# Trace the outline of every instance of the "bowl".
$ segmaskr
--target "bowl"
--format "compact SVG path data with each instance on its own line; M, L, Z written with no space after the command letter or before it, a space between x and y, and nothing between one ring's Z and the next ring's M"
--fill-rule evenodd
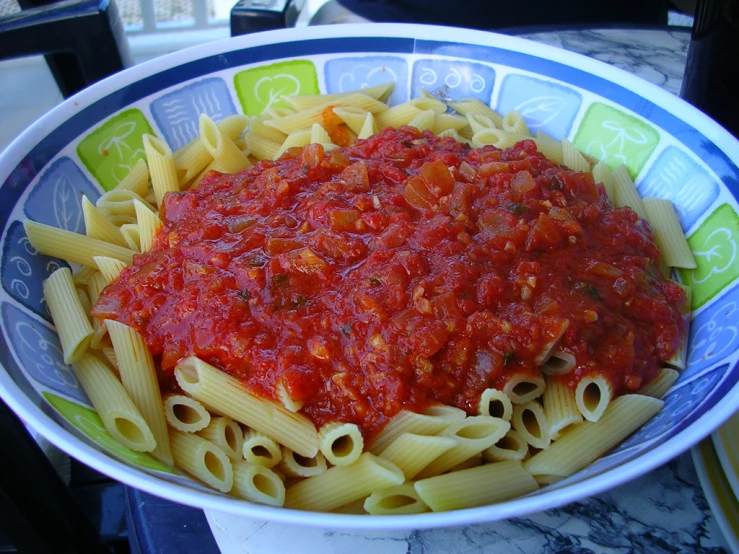
M735 196L739 191L739 143L715 122L674 96L624 72L588 58L520 39L476 31L415 25L373 24L284 30L239 37L178 52L129 69L88 88L51 111L15 140L0 158L0 225L2 229L0 309L2 328L0 395L29 426L72 456L119 481L180 503L267 520L332 528L377 529L417 529L485 522L519 516L569 503L618 485L661 465L707 436L739 408L739 353L739 210ZM476 97L502 112L515 108L523 114L531 128L568 139L583 152L612 164L625 163L642 194L672 200L699 266L678 275L694 291L687 367L664 399L664 409L617 448L578 473L529 495L493 505L442 513L382 517L305 512L257 505L218 494L169 469L148 455L126 450L109 436L63 357L42 296L42 281L65 261L38 255L25 236L22 221L27 218L82 233L81 192L93 199L114 186L142 154L141 135L154 132L176 150L196 135L200 111L216 119L237 113L256 115L279 102L279 94L337 92L373 85L391 79L397 83L389 103L395 104L443 86L451 98Z

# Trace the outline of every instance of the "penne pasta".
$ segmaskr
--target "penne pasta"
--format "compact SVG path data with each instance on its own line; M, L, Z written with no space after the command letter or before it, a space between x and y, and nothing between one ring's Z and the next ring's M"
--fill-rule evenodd
M156 440L144 418L112 371L102 362L93 355L86 353L79 357L72 365L74 373L101 419L104 426L111 436L121 444L132 450L140 452L151 452L156 446Z
M513 407L512 403L509 397L505 392L495 389L484 389L481 395L478 410L479 415L501 418L506 421L510 421L512 415Z
M97 265L94 261L94 256L104 256L118 259L129 265L131 265L135 251L82 235L28 220L24 220L24 228L31 243L38 252L45 255L62 258L74 263L97 269Z
M274 506L283 506L285 499L285 485L278 475L273 470L261 465L253 465L242 460L233 462L233 483L232 494L249 501Z
M276 466L282 460L282 451L279 444L273 439L260 432L251 429L247 429L243 437L242 449L241 451L244 459L248 462L254 465L260 465L271 468Z
M203 405L195 400L187 396L179 394L170 394L164 397L164 402L165 418L170 426L179 431L193 433L200 431L208 426L211 421L211 415Z
M148 209L142 202L135 200L134 205L136 211L136 215L139 234L140 252L147 252L152 248L156 235L163 225L162 222L156 214Z
M577 404L575 391L565 383L564 379L550 378L547 381L547 386L542 398L543 400L543 408L548 426L548 434L554 440L558 437L561 432L571 426L582 422L583 418Z
M295 414L278 405L254 396L237 380L196 358L190 357L180 362L175 371L177 382L184 391L207 405L241 423L274 438L281 444L306 457L313 457L318 451L318 437L313 423L302 415Z
M621 207L628 206L643 219L647 219L645 209L642 200L637 191L633 181L625 165L621 164L611 171L614 179L614 194L613 199L615 205Z
M94 331L82 306L71 276L71 271L67 268L60 268L53 272L43 284L43 292L45 301L53 320L59 336L65 363L73 363L82 357L89 347Z
M664 397L677 380L679 377L679 372L673 368L667 367L663 367L660 371L656 379L639 390L639 394L660 399Z
M229 417L223 416L219 416L210 418L210 423L205 427L197 432L199 436L211 442L221 448L228 457L233 460L243 460L243 455L244 433L239 425Z
M524 460L529 451L529 444L519 432L512 428L497 442L492 446L482 452L483 459L489 462L496 462L508 460Z
M467 414L462 410L445 406L432 406L421 414L408 411L401 411L385 426L369 447L369 451L375 454L381 454L388 445L404 433L411 433L425 435L436 435L449 426L464 419Z
M613 388L610 382L606 378L601 375L583 377L578 383L575 393L576 405L582 416L589 421L597 421L602 416L611 400L613 393Z
M153 359L141 336L136 330L116 321L106 320L105 324L115 350L122 384L144 417L156 439L157 445L152 454L160 460L170 466L174 463L170 448L164 409Z
M191 433L185 433L170 428L168 442L171 446L172 455L177 466L214 489L226 493L232 490L234 481L233 467L231 461L221 449L209 441Z
M522 404L539 397L544 392L545 386L544 378L539 375L523 375L519 374L512 377L504 386L503 391L509 398L513 404Z
M538 490L538 485L531 475L516 461L504 461L416 481L414 487L421 499L434 511L452 510L495 503Z
M334 422L325 424L319 431L318 436L319 444L319 448L328 462L334 465L348 465L357 460L363 451L364 441L360 431L356 424Z
M96 239L123 247L127 246L117 227L97 208L91 203L87 197L83 195L81 203L85 225L86 235L91 238Z
M168 145L162 140L152 135L145 134L142 138L144 148L148 162L152 186L156 200L156 205L161 207L164 195L168 192L176 192L180 190L178 176L173 154Z
M419 472L444 453L454 447L457 443L453 438L447 437L419 435L410 433L403 433L392 442L379 456L391 462L401 469L407 481L414 479Z
M524 463L524 468L534 476L549 476L566 477L580 470L622 441L635 430L656 414L663 405L662 401L651 397L631 394L616 398L597 422L586 421L558 439L547 449L536 454Z
M320 474L327 470L327 464L323 454L319 451L314 457L304 457L287 448L282 447L282 458L278 467L281 472L288 478L302 478L309 477Z
M658 245L666 264L671 267L675 267L693 269L697 267L693 254L683 232L672 202L655 198L643 198L643 204L646 214L646 218L655 233Z
M127 175L121 180L115 188L115 190L128 190L140 196L144 196L148 193L150 177L147 162L143 159L138 159Z
M333 510L349 503L369 496L372 492L382 490L389 487L402 484L404 480L403 473L392 463L365 452L353 464L345 466L336 466L320 474L303 480L289 487L286 492L285 506L294 509L309 509L315 511L324 512Z
M239 172L251 165L247 158L236 145L230 137L221 131L218 125L209 117L205 114L201 114L199 121L200 129L200 139L213 160L213 164L221 172L230 174Z
M429 508L421 498L412 483L404 483L404 484L388 488L372 493L363 503L363 507L366 512L372 515L393 515L416 514L429 511Z
M549 426L543 408L536 400L514 406L511 422L512 427L521 435L526 442L535 448L545 449L550 446L551 438L549 434Z
M117 259L103 256L94 256L93 259L99 269L100 273L104 279L106 285L110 284L118 278L121 272L127 265L123 262ZM98 292L96 299L99 293L102 289L102 287Z
M502 123L502 129L515 134L531 137L531 134L522 115L518 112L512 110L508 112L503 116Z

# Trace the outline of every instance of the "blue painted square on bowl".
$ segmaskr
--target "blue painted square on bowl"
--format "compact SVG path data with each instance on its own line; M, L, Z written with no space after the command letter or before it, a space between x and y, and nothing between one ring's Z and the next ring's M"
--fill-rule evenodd
M95 187L78 166L69 157L62 157L52 163L49 168L43 171L36 184L31 191L24 207L25 214L32 220L73 232L81 233L85 232L84 220L81 207L81 199L84 194L94 203L100 195L99 189Z
M172 150L177 150L199 136L199 114L206 114L217 122L228 116L237 113L232 97L226 82L219 78L209 78L192 83L162 96L152 101L150 108L155 121L162 132L166 141Z
M671 200L674 205L683 228L686 232L705 212L718 197L719 190L718 183L702 166L689 157L687 153L674 146L668 146L658 157L638 186L638 191L642 197L655 197Z
M476 98L487 104L490 103L495 81L495 71L490 67L482 64L456 60L421 59L415 62L413 66L411 92L411 97L419 97L422 89L433 92L439 89L445 89L445 95L452 99L471 98Z
M408 101L408 64L404 58L389 56L352 56L335 58L327 61L324 68L327 93L341 93L373 86L389 82L395 82L395 87L389 98L388 103L393 105Z
M522 114L529 128L534 133L540 130L545 132L554 137L568 137L582 102L582 95L572 88L549 81L533 78L529 76L513 74L507 76L503 79L498 97L497 111L502 114L512 110L516 111Z
M3 325L8 334L11 347L18 357L21 365L32 379L55 392L84 403L90 405L86 395L70 367L64 363L61 345L55 332L39 321L30 317L20 310L7 303L3 303L2 308Z
M46 320L51 321L43 296L43 282L57 269L61 267L69 267L65 261L40 254L34 249L26 235L25 231L21 222L15 220L9 227L2 250L2 258L0 262L0 275L3 287L10 296Z

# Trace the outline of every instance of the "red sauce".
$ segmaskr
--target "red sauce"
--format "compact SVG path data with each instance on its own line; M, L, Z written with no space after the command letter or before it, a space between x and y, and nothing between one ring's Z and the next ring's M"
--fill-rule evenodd
M166 195L160 214L164 224L151 251L138 257L100 297L93 315L118 320L141 331L167 380L179 359L194 354L244 382L254 393L273 399L279 382L317 425L333 420L356 422L369 438L403 407L417 411L436 401L475 412L481 392L489 386L500 388L515 374L538 371L537 361L566 326L558 346L576 355L577 367L567 377L571 387L583 376L596 372L608 376L618 394L634 390L654 379L661 362L670 358L687 331L681 310L685 293L655 270L659 255L650 228L629 209L615 208L589 174L572 172L545 159L530 140L503 151L489 146L478 150L410 128L386 131L353 146L326 153L319 144L292 151L276 162L261 162L237 175L208 174L196 190Z

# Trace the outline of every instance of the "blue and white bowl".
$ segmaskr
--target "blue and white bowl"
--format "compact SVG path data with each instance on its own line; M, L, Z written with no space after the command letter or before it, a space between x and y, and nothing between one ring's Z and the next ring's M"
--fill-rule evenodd
M138 488L186 504L270 520L338 528L425 528L497 520L551 508L600 492L653 469L701 440L739 409L739 205L739 143L713 121L669 93L601 62L524 40L482 32L422 26L375 24L296 29L244 36L176 53L125 71L87 89L50 112L15 141L0 157L0 226L2 233L0 312L2 323L0 394L15 412L52 443L103 473ZM141 134L153 133L165 139L174 151L197 134L199 113L206 112L216 120L237 112L253 116L278 103L280 94L335 93L395 80L392 105L417 96L421 90L446 86L452 98L477 97L501 112L514 109L523 113L530 128L568 139L582 151L613 164L625 163L643 194L673 201L699 268L680 272L679 277L693 289L693 315L687 367L665 399L663 411L619 447L578 474L529 495L500 504L446 513L383 517L312 513L260 506L221 495L171 471L146 454L135 453L117 444L106 432L69 367L63 362L58 339L43 301L42 281L65 261L38 255L26 238L21 221L28 218L73 231L85 231L80 202L82 193L93 199L113 187L143 153Z

